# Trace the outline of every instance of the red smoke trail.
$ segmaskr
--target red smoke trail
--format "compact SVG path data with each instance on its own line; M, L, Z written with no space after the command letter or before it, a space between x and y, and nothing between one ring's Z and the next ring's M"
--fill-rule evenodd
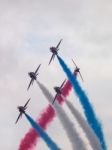
M38 139L39 139L39 135L37 134L33 128L31 128L22 140L19 146L19 149L17 150L30 150L34 148ZM38 119L37 117L37 123L44 129L48 128L47 127L51 122L55 116L56 115L54 109L50 106L52 105L48 105L46 109L44 110L42 114L40 114L40 118ZM68 81L70 80L68 80L62 89L62 93L64 97L68 96L70 91L72 88L72 86L70 82ZM61 96L57 96L57 99L60 104L63 104L64 101ZM78 73L74 71L74 75L76 76L77 74Z
M19 150L27 150L34 149L32 148L36 145L37 139L38 141L39 136L32 127L25 136L23 140L22 138L21 144L20 142ZM44 129L46 129L48 125L53 119L55 115L55 111L54 110L51 106L50 103L48 106L43 112L40 116L41 116L37 121L40 126Z

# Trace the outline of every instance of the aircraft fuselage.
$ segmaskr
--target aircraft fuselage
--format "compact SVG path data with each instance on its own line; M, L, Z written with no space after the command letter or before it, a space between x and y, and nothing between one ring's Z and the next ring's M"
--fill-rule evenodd
M75 72L79 72L79 70L81 69L77 68L76 67Z
M36 76L34 72L30 72L28 73L30 77L30 78L36 80Z
M55 92L59 94L61 94L61 91L59 87L54 87Z
M50 51L54 54L57 55L57 51L56 47L50 47Z
M22 106L18 106L19 113L20 112L25 113L25 110L26 108Z

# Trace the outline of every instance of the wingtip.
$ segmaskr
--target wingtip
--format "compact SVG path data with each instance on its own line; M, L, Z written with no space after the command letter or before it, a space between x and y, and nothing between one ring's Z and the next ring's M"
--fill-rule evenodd
M84 79L82 78L83 83L84 81Z
M30 101L32 99L30 98L27 100Z
M49 61L48 65L52 64L51 63L51 61Z
M74 61L72 57L71 59L73 63L74 64L75 64L75 67L76 65Z
M39 64L39 68L41 65L42 64Z
M80 76L83 82L84 82L84 80L82 76L80 70L79 72Z
M17 121L15 121L15 124L17 124Z

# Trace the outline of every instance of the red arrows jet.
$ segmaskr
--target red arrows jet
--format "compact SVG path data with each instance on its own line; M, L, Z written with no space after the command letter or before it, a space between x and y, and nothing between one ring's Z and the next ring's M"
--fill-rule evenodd
M72 61L76 67L76 70L75 68L74 72L79 73L80 77L81 77L82 81L84 81L80 72L80 69L76 64L72 58Z
M61 95L61 90L64 85L64 84L66 80L66 78L61 85L60 87L54 87L54 89L56 93L56 94L52 103L53 105L58 95Z
M31 80L28 86L27 90L29 90L29 89L32 83L32 86L35 79L36 80L37 79L38 71L41 65L40 63L35 72L29 72L28 75L30 76Z
M52 46L54 47L50 47L50 51L53 53L49 62L49 65L54 58L56 54L57 55L59 50L59 46L62 41L62 38L57 45L56 47Z
M30 99L28 99L28 100L25 104L24 106L19 106L17 107L20 113L15 123L16 124L20 118L21 118L23 113L25 113L25 111L27 108L28 102L29 104Z

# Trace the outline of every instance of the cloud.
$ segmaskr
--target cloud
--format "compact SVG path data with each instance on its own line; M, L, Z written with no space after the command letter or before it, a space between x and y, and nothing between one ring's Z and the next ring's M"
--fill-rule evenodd
M61 38L63 38L63 42L60 46L60 54L64 56L68 61L69 65L73 64L68 60L71 59L71 53L73 58L77 60L77 62L81 68L85 80L84 84L87 88L88 92L91 97L97 111L99 112L99 105L101 113L100 114L104 124L105 130L107 126L105 119L103 116L106 112L103 111L105 106L104 102L108 95L108 100L112 99L110 92L105 91L105 89L111 89L111 84L110 86L112 73L110 66L111 66L112 51L111 53L112 46L111 42L112 36L112 18L111 20L112 12L111 8L112 6L112 2L108 0L107 2L99 0L95 1L83 1L63 0L59 1L43 0L22 0L18 1L13 0L7 1L0 1L0 71L0 87L1 93L0 110L0 114L3 114L5 118L1 117L3 124L7 118L10 116L12 123L18 113L19 112L15 112L16 106L20 104L24 104L25 100L31 96L32 98L32 103L30 108L31 112L35 117L46 104L46 102L42 96L41 93L37 92L37 88L35 84L29 93L25 92L29 81L27 74L31 69L33 72L40 62L44 63L40 71L40 75L39 79L41 79L52 89L53 86L59 82L59 85L64 76L59 67L56 59L48 69L47 64L51 55L49 52L49 47L52 45L56 45ZM13 142L17 150L19 141L26 130L21 130L21 135L16 132L16 128L11 132L15 133L19 140ZM44 100L36 106L34 106L35 102L34 101L35 99ZM58 79L56 76L56 72L52 70L56 67L59 72ZM23 126L25 126L25 123L22 119L20 125L23 129ZM100 98L100 102L103 96L103 105L98 103ZM11 133L7 133L7 137L13 138ZM0 149L7 149L6 144ZM100 93L93 91L96 87ZM9 144L9 150L12 149L11 144ZM111 116L108 112L108 118L111 118ZM110 100L108 105L106 111L110 105ZM52 82L48 82L51 78ZM97 93L99 95L97 100ZM47 71L48 77L46 74ZM8 125L8 119L7 122Z

